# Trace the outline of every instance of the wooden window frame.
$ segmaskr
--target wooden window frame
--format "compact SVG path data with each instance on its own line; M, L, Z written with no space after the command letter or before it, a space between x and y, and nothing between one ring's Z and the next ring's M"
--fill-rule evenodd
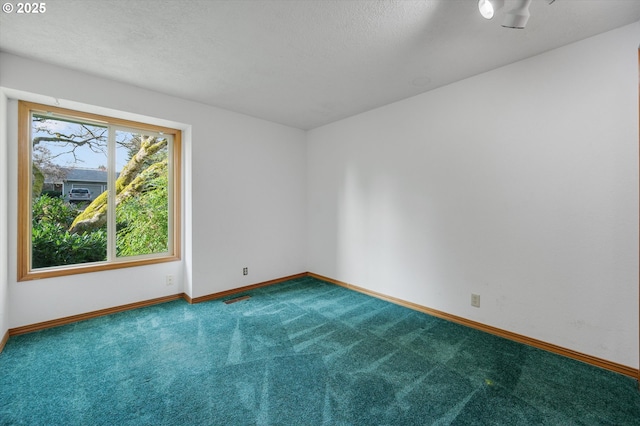
M64 276L176 261L181 260L181 230L182 226L181 211L182 140L180 130L156 125L63 108L23 101L19 101L18 106L18 227L17 262L18 281L23 281ZM30 136L31 132L31 112L44 112L104 123L108 125L119 126L169 135L173 136L172 159L172 175L170 179L172 186L172 220L170 225L171 243L167 254L136 258L122 258L93 263L59 266L59 267L31 269L31 229L32 203L31 199L32 175L31 171L32 151Z

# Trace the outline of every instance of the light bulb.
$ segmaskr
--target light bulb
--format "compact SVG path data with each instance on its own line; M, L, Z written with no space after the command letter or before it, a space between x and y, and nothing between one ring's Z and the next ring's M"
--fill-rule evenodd
M478 3L478 8L481 15L486 19L492 19L494 15L495 12L494 7L490 0L479 0Z

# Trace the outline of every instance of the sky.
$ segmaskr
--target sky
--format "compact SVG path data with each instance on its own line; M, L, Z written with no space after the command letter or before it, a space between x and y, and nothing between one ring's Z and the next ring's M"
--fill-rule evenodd
M107 155L107 148L108 128L101 126L80 124L55 118L48 118L43 122L33 122L31 139L39 137L63 137L75 141L84 141L88 139L93 139L90 144L79 145L68 142L40 141L34 148L34 154L42 152L36 147L47 148L51 162L62 167L71 167L96 169L102 167L106 168L108 164ZM116 171L120 171L128 161L128 150L118 143L116 153ZM116 131L116 139L127 141L133 137L133 133L121 131Z

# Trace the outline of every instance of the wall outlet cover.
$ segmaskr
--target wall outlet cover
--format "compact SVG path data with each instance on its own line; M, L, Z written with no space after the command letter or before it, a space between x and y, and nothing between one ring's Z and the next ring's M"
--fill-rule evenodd
M472 294L471 297L471 306L476 307L480 307L480 295L476 294Z

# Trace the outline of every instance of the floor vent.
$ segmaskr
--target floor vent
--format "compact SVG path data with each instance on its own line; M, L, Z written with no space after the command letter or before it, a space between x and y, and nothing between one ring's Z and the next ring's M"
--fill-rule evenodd
M242 296L224 301L225 304L230 304L238 302L249 299L252 296L246 295L244 296Z

